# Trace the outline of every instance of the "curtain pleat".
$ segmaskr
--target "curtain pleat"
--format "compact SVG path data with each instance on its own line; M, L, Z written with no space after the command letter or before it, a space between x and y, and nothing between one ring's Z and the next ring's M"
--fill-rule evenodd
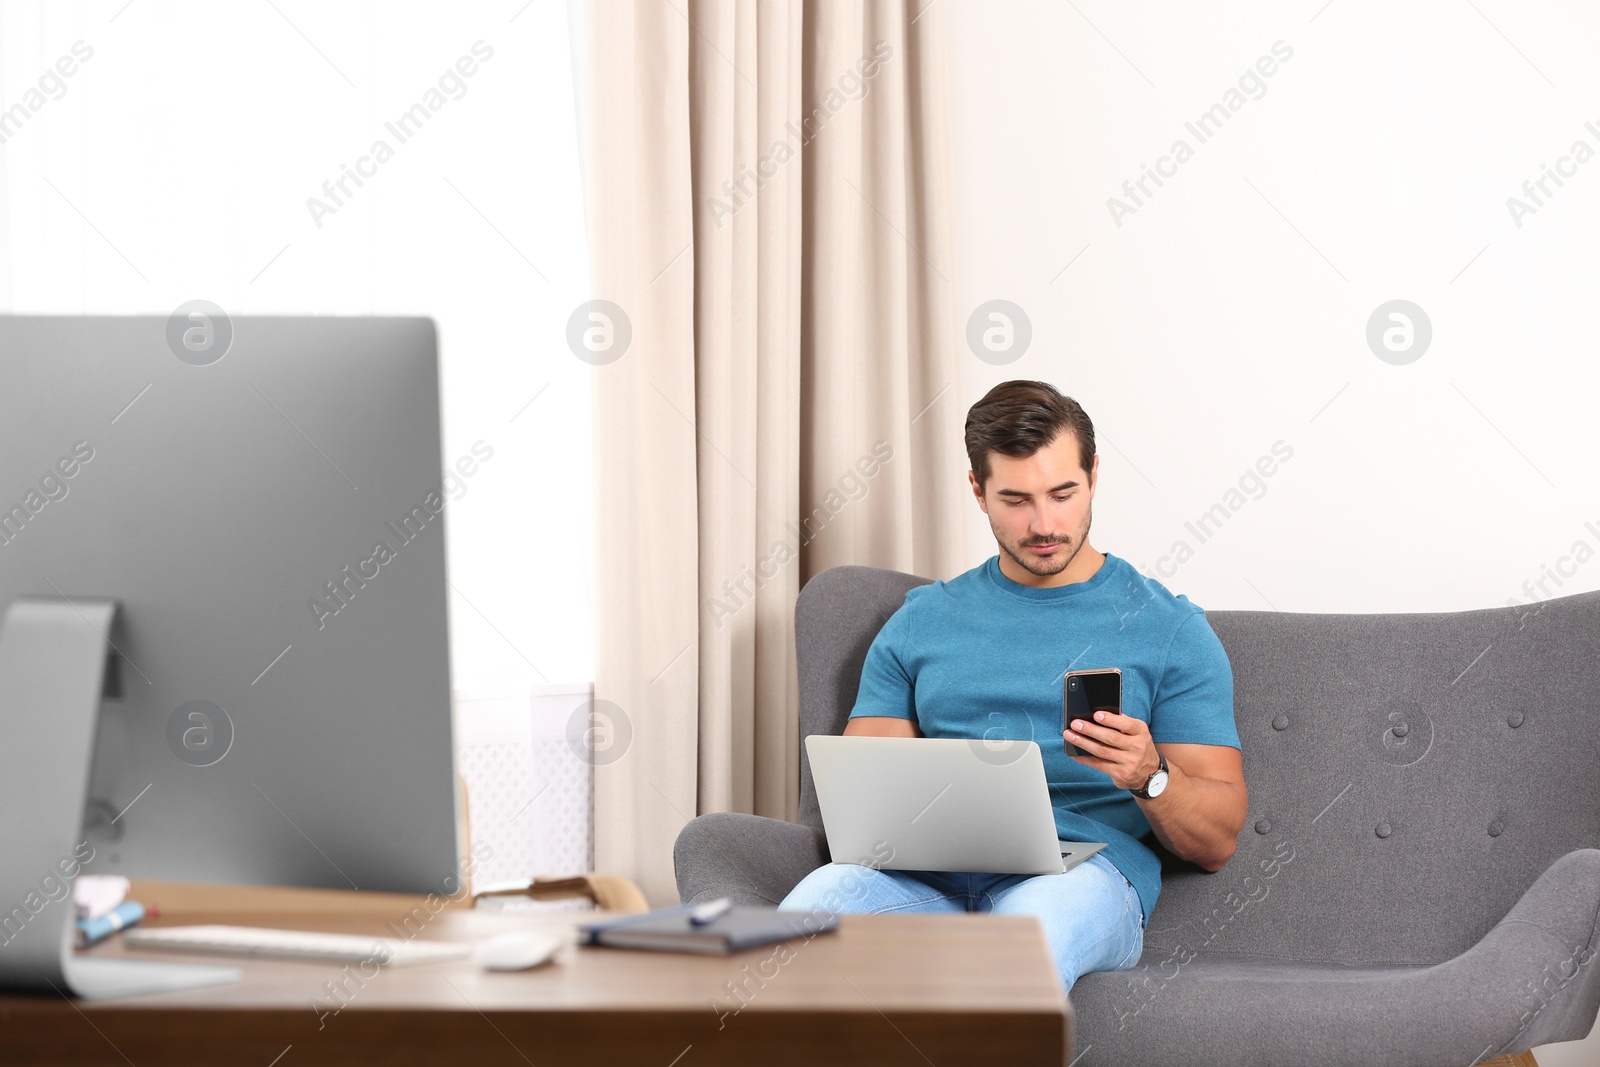
M793 612L800 586L821 569L856 562L948 578L965 569L965 497L946 169L944 58L939 14L892 0L874 3L720 0L591 0L587 8L588 204L594 295L622 306L634 330L628 351L594 371L598 637L596 699L614 706L631 739L595 760L596 868L633 877L656 905L675 901L671 846L683 824L699 813L728 809L793 820L798 807L799 747Z

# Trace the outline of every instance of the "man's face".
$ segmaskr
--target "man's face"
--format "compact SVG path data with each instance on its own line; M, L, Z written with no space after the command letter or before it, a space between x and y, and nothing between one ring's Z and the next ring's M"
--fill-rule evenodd
M1018 459L995 453L989 455L991 471L985 491L980 491L974 474L969 471L969 482L990 524L1001 551L1022 569L1041 579L1061 575L1087 544L1099 456L1094 457L1089 472L1082 469L1076 435L1064 431L1049 445L1029 457Z

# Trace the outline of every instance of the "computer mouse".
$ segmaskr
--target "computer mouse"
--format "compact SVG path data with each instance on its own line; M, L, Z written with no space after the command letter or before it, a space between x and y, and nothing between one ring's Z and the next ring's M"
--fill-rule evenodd
M495 935L474 945L472 960L485 970L496 971L512 971L528 969L550 960L563 943L560 937L548 934L521 932Z

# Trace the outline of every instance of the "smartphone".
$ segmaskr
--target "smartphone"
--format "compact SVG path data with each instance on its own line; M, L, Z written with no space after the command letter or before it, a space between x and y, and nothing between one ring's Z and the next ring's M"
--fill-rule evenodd
M1103 710L1120 713L1121 697L1121 671L1117 668L1100 668L1096 669L1067 671L1064 681L1064 702L1063 731L1069 730L1071 719L1085 719L1092 722L1094 711ZM1084 755L1083 751L1064 738L1064 750L1070 755Z

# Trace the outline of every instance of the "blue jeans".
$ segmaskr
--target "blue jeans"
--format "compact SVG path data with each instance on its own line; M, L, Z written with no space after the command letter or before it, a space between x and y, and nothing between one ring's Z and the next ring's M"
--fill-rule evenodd
M1137 965L1143 946L1144 919L1137 891L1103 854L1097 854L1063 875L1011 875L883 870L856 864L832 863L812 871L779 903L779 909L855 913L949 913L972 912L1039 917L1065 990L1069 990L1081 974L1093 971L1129 969Z

